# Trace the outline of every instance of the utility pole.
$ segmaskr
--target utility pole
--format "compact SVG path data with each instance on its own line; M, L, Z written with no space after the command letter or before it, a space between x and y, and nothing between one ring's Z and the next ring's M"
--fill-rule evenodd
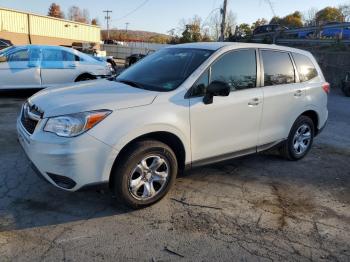
M228 0L224 0L223 8L221 10L222 17L221 32L220 41L223 42L225 37L226 23L227 6L227 4Z
M112 12L111 10L106 10L102 12L106 13L105 20L106 18L107 24L107 40L110 40L110 33L109 26L109 22L111 18L109 15L109 13L113 13Z
M129 22L125 23L126 27L125 26L126 31L125 29L126 33L128 33L128 28L130 23Z

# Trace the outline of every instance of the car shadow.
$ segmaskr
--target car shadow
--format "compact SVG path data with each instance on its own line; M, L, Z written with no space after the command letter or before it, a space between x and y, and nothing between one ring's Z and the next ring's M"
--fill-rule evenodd
M79 192L71 193L60 190L45 182L35 175L23 153L16 156L17 160L14 166L7 169L8 173L4 174L4 183L2 187L6 187L5 194L1 194L0 225L0 232L4 231L24 229L69 223L82 223L87 220L105 217L118 216L129 213L138 212L119 204L108 189L104 187L86 190ZM327 169L322 169L322 165L330 165L319 163L319 153L325 149L316 146L309 156L303 160L298 162L287 161L280 157L275 149L265 153L243 157L203 167L195 168L186 172L178 178L179 182L173 190L179 194L185 194L186 188L182 185L209 183L206 190L210 191L210 187L223 185L235 187L245 183L251 183L264 187L271 184L276 185L286 185L291 184L303 186L307 184L324 188L334 188L340 182L329 176ZM345 185L350 182L346 177L340 177ZM318 168L319 172L311 172ZM156 208L149 211L156 212Z

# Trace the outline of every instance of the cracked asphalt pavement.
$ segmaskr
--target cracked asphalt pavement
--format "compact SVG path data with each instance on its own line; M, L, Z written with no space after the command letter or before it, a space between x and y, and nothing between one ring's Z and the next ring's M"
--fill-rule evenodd
M329 106L330 114L328 126L316 140L310 154L301 162L290 162L281 158L273 151L237 159L193 170L180 177L167 197L159 203L146 209L136 211L124 208L115 204L108 190L93 190L75 193L63 192L39 179L32 170L16 139L15 121L25 97L14 94L0 94L0 261L123 261L131 260L144 261L279 261L350 261L350 100L335 91L330 95Z

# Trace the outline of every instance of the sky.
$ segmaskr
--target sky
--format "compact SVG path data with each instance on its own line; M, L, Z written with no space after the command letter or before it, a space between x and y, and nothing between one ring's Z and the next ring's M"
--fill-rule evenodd
M52 0L60 5L65 14L70 6L75 5L88 10L91 18L97 17L102 27L106 27L103 10L112 10L111 19L111 27L122 29L126 27L125 23L129 23L128 28L132 30L143 30L161 33L165 33L174 28L178 28L182 19L189 19L196 15L201 16L204 21L212 11L222 5L223 0L121 0ZM273 14L269 6L265 0L228 0L228 9L233 11L236 17L238 23L247 23L251 24L259 18L271 19ZM297 10L305 12L311 8L321 9L327 6L337 6L344 3L350 4L350 0L272 0L275 12L279 16L284 16ZM0 0L0 7L2 7L46 15L51 1L41 0ZM136 12L131 12L137 8ZM212 13L218 12L218 9Z

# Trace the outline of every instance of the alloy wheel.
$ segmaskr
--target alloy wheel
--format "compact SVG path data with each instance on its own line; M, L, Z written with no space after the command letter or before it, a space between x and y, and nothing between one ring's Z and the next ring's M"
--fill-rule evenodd
M129 191L134 198L138 200L148 200L156 196L161 192L168 182L169 174L169 164L167 160L163 157L158 155L149 155L151 156L144 157L136 166L131 173L129 179Z

